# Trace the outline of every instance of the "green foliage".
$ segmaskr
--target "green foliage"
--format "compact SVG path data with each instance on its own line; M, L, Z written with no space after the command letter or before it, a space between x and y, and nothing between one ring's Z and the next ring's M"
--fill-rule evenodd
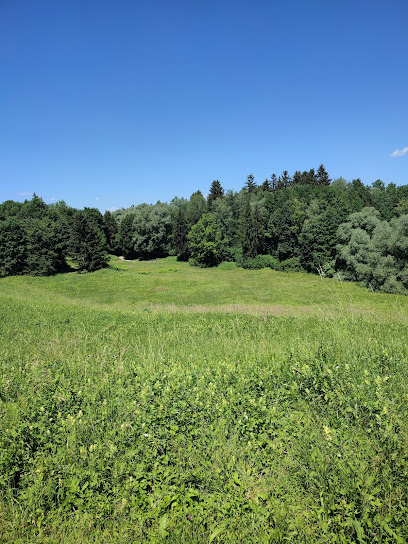
M145 259L154 258L168 255L170 251L170 236L172 227L171 222L170 208L168 204L158 202L155 206L152 205L142 204L134 208L133 214L132 231L132 237L131 241L134 254L138 257Z
M120 242L119 235L118 222L110 211L106 210L103 217L103 231L105 235L107 247L107 251L112 254L118 255L120 251Z
M316 177L316 185L320 187L329 186L331 181L328 174L323 165L324 164L321 164L318 169Z
M294 257L287 259L280 262L280 270L284 272L291 272L291 271L295 272L300 272L304 270L300 261L300 257Z
M317 209L312 211L312 205L317 201L312 201L308 211L308 215L303 224L299 237L299 255L302 266L306 271L315 272L335 258L336 242L336 233L339 226L344 219L344 214L339 206L328 206L324 208L320 203L317 203Z
M27 247L25 239L26 233L23 225L14 215L0 221L0 275L5 276L21 274L25 273L26 268L25 264L27 256Z
M73 218L71 229L71 234L69 252L70 256L77 266L79 270L83 271L92 272L106 266L108 260L105 248L106 246L106 240L104 235L98 225L95 215L92 211L86 209L83 211L77 211Z
M224 192L220 182L218 180L214 180L211 185L208 196L207 200L208 206L208 208L211 212L213 204L217 199L223 198Z
M257 188L257 185L255 181L254 180L254 176L251 174L250 173L247 177L247 179L244 187L246 192L250 194L255 192Z
M232 248L235 244L237 237L237 227L236 229L237 222L234 216L234 211L231 206L227 201L226 198L219 198L213 202L211 214L214 218L217 224L223 243L226 248Z
M3 220L0 220L0 276L25 274L38 275L50 275L63 270L66 265L65 261L66 247L62 225L59 216L54 216L53 211L38 196L34 195L33 199L20 205L13 205L10 200L3 208Z
M183 261L188 260L189 256L187 235L188 233L188 224L187 217L186 206L182 205L176 207L173 213L172 220L172 247L179 260Z
M25 238L27 255L25 261L25 273L35 275L51 275L63 270L65 266L65 245L60 237L60 233L56 224L47 218L41 219L33 218L25 220Z
M127 259L131 259L135 257L135 252L133 242L133 227L134 213L127 213L121 220L119 226L119 245L124 257Z
M206 267L209 266L217 266L223 260L224 248L221 238L221 234L213 217L211 214L203 214L200 220L193 226L188 234L188 246L191 257L190 261L193 265Z
M246 198L243 210L240 219L240 240L244 257L252 259L262 252L264 240L265 229L263 223L263 219L258 205L251 205L250 199Z
M277 271L281 270L281 263L274 257L270 255L258 255L253 258L245 258L239 263L243 268L257 270L257 269L270 268Z
M306 213L306 206L298 199L291 199L287 198L279 203L280 205L275 207L268 220L268 227L270 250L274 254L282 261L297 255L297 240L303 225Z
M365 208L360 212L354 213L349 217L348 221L340 226L338 230L339 243L337 247L339 264L338 265L346 278L361 282L375 289L387 292L406 293L408 289L408 285L406 281L406 266L408 259L408 216L404 215L394 219L389 223L380 219L380 213L373 208Z
M381 180L376 180L371 187L365 186L358 178L349 183L341 177L331 182L325 167L321 164L317 170L296 171L292 177L285 169L279 177L274 174L258 188L251 173L243 189L239 192L225 191L217 179L212 182L207 201L199 190L193 193L189 200L175 197L170 203L145 204L102 214L95 208L83 210L96 226L95 239L105 238L105 250L128 259L148 259L176 255L180 261L190 258L188 233L209 210L220 233L216 243L222 248L212 248L202 262L219 262L222 258L246 267L263 267L263 258L257 260L258 255L268 255L281 263L286 262L284 268L322 273L362 282L373 290L406 293L408 260L404 245L404 220L394 221L407 215L408 186L385 185ZM21 274L47 275L68 270L66 259L72 264L68 249L71 243L71 226L77 211L61 202L48 206L35 194L32 200L19 203L8 201L0 205L0 275ZM364 212L364 207L376 210L374 214ZM92 270L102 265L95 260ZM359 214L354 225L353 212Z
M196 192L192 194L188 203L187 208L187 215L188 223L190 227L197 223L203 214L207 209L207 204L205 199L200 191L196 191Z

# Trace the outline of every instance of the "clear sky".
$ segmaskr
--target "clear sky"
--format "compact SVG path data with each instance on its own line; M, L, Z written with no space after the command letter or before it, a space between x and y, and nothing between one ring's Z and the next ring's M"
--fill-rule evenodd
M331 177L358 178L368 185L380 177L385 183L408 184L408 0L0 0L0 200L23 200L35 192L47 202L62 200L75 207L94 206L103 211L145 202L168 201L175 196L188 197L199 188L205 195L213 179L218 179L225 189L239 190L250 172L259 184L274 172L316 169L323 162Z

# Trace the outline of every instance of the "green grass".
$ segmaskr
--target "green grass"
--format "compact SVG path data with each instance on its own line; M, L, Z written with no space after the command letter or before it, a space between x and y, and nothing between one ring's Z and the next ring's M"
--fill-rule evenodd
M48 278L12 277L0 281L0 542L164 542L175 543L242 542L404 542L408 540L408 419L408 325L407 298L372 293L358 286L301 274L282 274L270 270L246 271L227 265L205 271L168 259L150 263L111 261L119 270L110 269L91 274L68 274Z
M138 309L200 311L267 313L278 315L317 315L321 316L362 315L368 318L407 320L408 307L405 296L374 293L353 283L344 283L331 279L321 279L315 275L299 273L282 273L266 269L253 271L237 268L231 263L224 263L219 268L205 269L192 267L171 257L153 262L124 261L112 260L112 267L92 274L62 274L52 277L13 277L3 279L0 290L2 295L26 300L28 289L32 300L45 296L66 305L78 304L113 310L126 311Z

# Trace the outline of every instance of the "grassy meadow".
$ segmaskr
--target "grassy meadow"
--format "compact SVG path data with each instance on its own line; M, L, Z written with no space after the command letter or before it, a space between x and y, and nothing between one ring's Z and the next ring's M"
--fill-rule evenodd
M356 285L299 273L281 273L266 269L250 272L226 262L214 269L195 268L170 258L149 262L112 261L111 268L88 274L71 273L48 277L11 277L0 279L0 540L6 543L158 542L175 543L272 543L277 542L408 543L408 297L373 293Z

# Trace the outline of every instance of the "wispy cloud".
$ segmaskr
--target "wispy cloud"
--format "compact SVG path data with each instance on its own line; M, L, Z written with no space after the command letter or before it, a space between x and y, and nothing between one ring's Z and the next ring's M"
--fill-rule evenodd
M113 212L119 209L120 208L114 207L110 207L112 208L108 208L108 211Z
M49 197L45 198L46 202L53 202L57 199L54 197Z
M27 192L19 192L18 195L21 196L32 196L33 193Z
M400 150L400 149L395 150L391 155L393 157L400 157L405 155L408 154L408 147L406 147Z
M102 199L99 197L94 198L97 200L98 200Z

